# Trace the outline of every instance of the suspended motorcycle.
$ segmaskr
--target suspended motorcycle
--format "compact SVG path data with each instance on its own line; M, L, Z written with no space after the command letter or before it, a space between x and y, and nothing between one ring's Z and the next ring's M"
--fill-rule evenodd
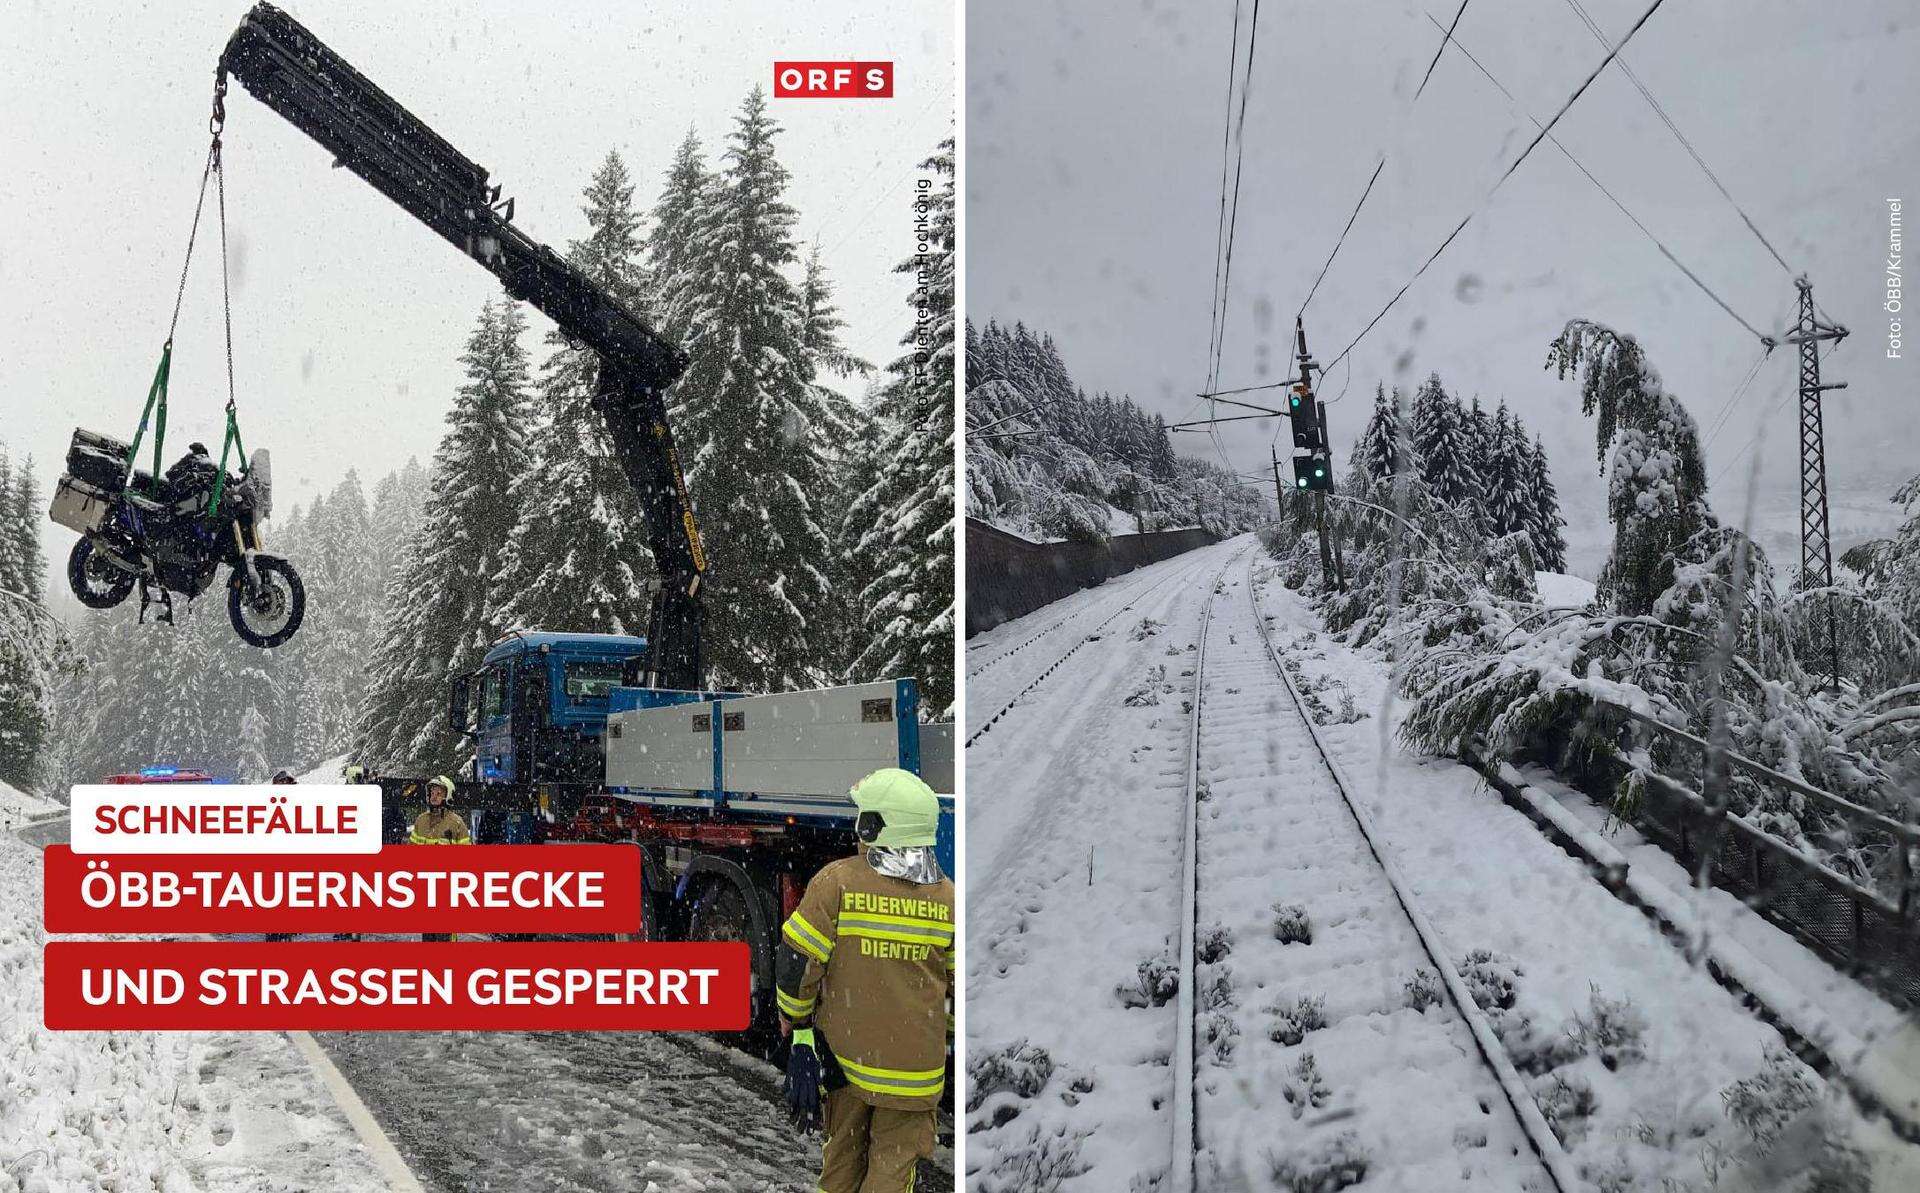
M159 603L158 621L172 622L172 596L198 597L211 587L222 564L228 568L227 589L229 617L238 636L256 647L277 647L292 638L304 618L305 594L301 579L287 559L263 551L262 525L271 513L271 480L267 453L260 449L249 460L241 443L234 403L230 303L227 342L229 396L226 411L226 434L217 466L200 446L172 470L161 473L172 348L171 327L133 442L76 429L50 511L53 521L82 533L68 557L68 580L74 595L90 609L117 607L138 587L143 621L148 605ZM226 227L219 138L220 100L216 95L214 135L194 217L195 234L210 177L218 182L223 283L226 290ZM151 424L153 471L137 470L134 461ZM177 325L187 272L184 266L172 322ZM227 472L230 455L241 467L238 477ZM190 233L186 258L191 262L194 234Z

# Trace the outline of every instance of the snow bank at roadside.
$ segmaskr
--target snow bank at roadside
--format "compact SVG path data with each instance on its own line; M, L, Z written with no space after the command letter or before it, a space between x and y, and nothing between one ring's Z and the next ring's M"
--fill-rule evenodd
M14 913L0 922L0 1193L66 1193L110 1189L189 1193L200 1190L378 1190L387 1187L357 1138L288 1040L279 1034L49 1032L42 1025L39 863L37 851L8 835L0 835L0 902Z
M0 832L8 831L30 820L65 812L65 807L50 800L23 792L5 783L0 781Z
M343 774L348 758L348 754L341 754L321 762L311 769L296 776L296 783L301 784L338 784L344 782Z

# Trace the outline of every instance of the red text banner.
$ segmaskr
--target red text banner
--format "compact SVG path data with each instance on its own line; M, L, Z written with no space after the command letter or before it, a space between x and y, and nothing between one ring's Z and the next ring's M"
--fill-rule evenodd
M50 933L266 932L363 934L441 932L638 934L642 931L641 852L624 845L388 847L373 855L145 855L81 856L65 845L53 845L44 851L44 925Z
M775 98L891 98L893 94L893 62L887 61L775 61Z
M429 944L412 942L288 943L71 941L46 945L44 971L44 1022L50 1030L744 1030L750 1023L750 954L745 942L660 943L588 942Z

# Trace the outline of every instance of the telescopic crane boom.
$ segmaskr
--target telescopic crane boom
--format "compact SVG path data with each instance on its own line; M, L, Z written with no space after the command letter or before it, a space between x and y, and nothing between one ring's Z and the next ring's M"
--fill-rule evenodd
M650 613L644 686L690 690L703 688L701 580L707 565L668 419L664 393L686 368L686 357L601 286L549 248L512 226L513 202L488 183L488 171L467 158L287 14L265 2L256 4L232 35L218 63L214 123L217 136L228 75L335 156L337 161L498 277L510 295L541 310L570 338L591 347L601 359L594 404L606 423L615 453L639 497L650 545L662 577Z

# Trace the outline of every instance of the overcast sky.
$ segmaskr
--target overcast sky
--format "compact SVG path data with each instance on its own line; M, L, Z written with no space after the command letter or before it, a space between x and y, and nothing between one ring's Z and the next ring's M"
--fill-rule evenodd
M1054 334L1076 378L1088 388L1130 393L1173 419L1199 416L1192 396L1205 382L1232 3L971 0L968 11L968 307L974 321L1023 319ZM1827 369L1851 388L1830 398L1828 425L1837 539L1888 522L1891 486L1915 470L1914 360L1886 360L1887 197L1907 197L1920 169L1920 13L1909 0L1672 0L1636 36L1623 55L1790 265L1810 272L1822 307L1856 333ZM1450 20L1454 0L1378 0L1340 4L1269 0L1261 5L1221 383L1230 387L1286 377L1292 319L1382 151L1389 164L1306 316L1311 348L1329 362L1491 187L1536 130L1462 55L1449 49L1417 104L1408 106L1441 36L1426 14ZM1544 437L1571 518L1576 572L1595 574L1607 543L1591 420L1580 417L1577 386L1542 370L1546 345L1569 317L1590 317L1638 335L1671 389L1709 426L1759 352L1758 342L1696 289L1549 143L1541 146L1379 326L1325 382L1340 459L1365 420L1376 380L1413 385L1436 369L1453 391L1509 403ZM1625 78L1610 67L1554 130L1571 151L1744 318L1764 332L1792 317L1794 286ZM1528 0L1473 0L1456 35L1533 116L1546 121L1605 54L1569 5ZM1713 490L1722 515L1739 520L1750 459L1762 461L1758 501L1772 547L1792 549L1797 503L1792 352L1780 350L1708 445L1709 474L1740 458ZM1266 469L1272 427L1240 422L1221 438L1236 469ZM1586 0L1585 8L1611 37L1626 32L1646 0ZM1761 448L1739 456L1768 413L1777 411ZM1215 456L1206 437L1178 436L1182 449ZM1253 0L1242 0L1242 47Z
M558 249L587 231L579 193L610 147L626 158L643 209L657 198L670 157L690 124L716 152L748 90L770 84L774 59L895 60L895 97L889 100L771 100L803 237L819 239L855 351L884 364L911 323L906 280L891 269L913 250L910 205L917 165L949 131L953 107L953 9L943 0L657 4L465 2L399 5L380 0L295 0L283 7L481 166L517 200L516 225ZM0 65L0 438L16 458L32 452L42 486L51 489L74 424L130 436L165 337L201 167L216 57L248 6L245 0L95 7L45 0L9 6ZM483 301L500 291L493 277L406 215L234 83L224 135L234 272L234 331L241 427L248 446L272 449L282 506L332 487L350 464L366 482L434 449L460 372L457 358ZM204 225L175 348L168 455L199 437L217 450L224 400L217 255ZM72 536L49 526L48 553L63 561ZM529 343L539 360L546 321L536 315Z

